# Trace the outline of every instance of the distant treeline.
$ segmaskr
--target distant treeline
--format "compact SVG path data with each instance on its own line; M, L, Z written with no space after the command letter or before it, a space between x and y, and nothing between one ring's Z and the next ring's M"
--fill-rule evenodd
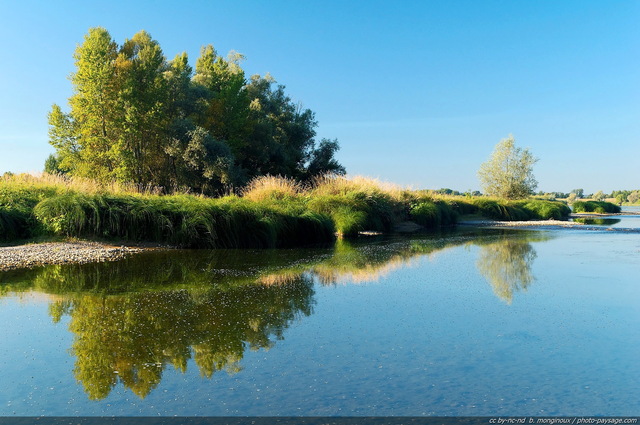
M640 190L618 190L614 191L609 194L600 191L590 194L585 194L583 189L575 189L568 193L562 192L549 192L539 191L534 196L551 200L560 199L567 199L572 203L579 199L592 199L596 201L602 201L606 199L615 200L617 204L628 203L634 204L640 202ZM476 191L469 190L462 192L446 188L442 188L434 191L435 193L444 195L473 197L482 196L482 192L475 190Z
M602 201L606 199L614 199L619 204L626 203L626 202L634 204L640 201L640 190L617 190L613 191L609 194L600 191L590 194L585 194L583 189L575 189L568 193L556 192L547 193L542 191L537 193L537 196L543 196L552 199L568 199L572 202L578 199L592 199L596 201Z
M312 111L293 101L269 74L247 78L240 64L244 56L232 51L225 59L210 45L203 47L193 70L185 53L178 54L173 60L167 61L158 42L143 30L118 46L105 28L91 28L74 53L75 69L70 78L73 86L69 112L54 104L49 115L50 141L57 151L45 162L45 171L95 179L99 181L114 181L169 188L189 188L200 193L215 194L243 185L256 176L272 174L307 180L316 175L327 173L344 174L345 170L333 157L339 147L337 140L315 140L317 123Z

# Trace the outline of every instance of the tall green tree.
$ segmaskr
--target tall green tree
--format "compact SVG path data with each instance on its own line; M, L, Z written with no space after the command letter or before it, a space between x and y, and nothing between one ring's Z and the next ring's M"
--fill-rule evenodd
M496 146L489 160L481 165L478 175L485 194L510 199L524 198L532 194L537 186L537 182L533 174L533 165L538 161L528 150L516 147L514 136L510 136L501 140Z
M114 141L118 149L118 161L115 169L116 177L122 180L129 180L137 182L159 184L161 180L160 174L166 166L163 152L164 132L168 125L167 107L168 89L169 89L165 75L167 63L159 44L146 31L140 31L122 45L115 64L118 88L119 135Z
M56 149L56 168L74 175L90 177L103 181L117 181L168 187L188 187L209 194L219 193L227 186L240 186L256 175L270 174L303 179L327 172L344 173L344 168L334 159L339 143L328 140L315 141L317 123L313 112L293 102L282 85L275 85L274 78L254 76L248 82L240 64L244 57L234 51L223 59L211 45L203 47L194 69L189 65L187 53L178 54L171 62L167 61L158 42L142 30L118 47L105 28L91 28L74 55L76 70L72 75L73 94L69 100L70 111L66 113L55 104L49 114L50 142Z
M118 92L116 84L114 63L117 57L117 46L106 29L97 27L90 29L83 42L74 53L76 71L71 77L74 92L69 101L71 108L71 116L77 127L76 136L78 141L80 158L73 168L75 174L102 179L109 179L115 177L113 173L117 160L117 147L112 142L119 132L117 117Z

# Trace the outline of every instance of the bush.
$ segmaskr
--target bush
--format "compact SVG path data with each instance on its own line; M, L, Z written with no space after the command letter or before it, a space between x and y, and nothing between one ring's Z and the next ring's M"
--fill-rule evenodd
M566 204L555 201L532 200L525 203L522 207L529 212L531 217L537 219L554 219L559 220L568 217L571 212L571 210Z
M573 203L573 211L576 213L584 212L587 213L591 212L600 214L613 213L618 213L621 211L621 207L612 203L608 202L600 201L578 201Z

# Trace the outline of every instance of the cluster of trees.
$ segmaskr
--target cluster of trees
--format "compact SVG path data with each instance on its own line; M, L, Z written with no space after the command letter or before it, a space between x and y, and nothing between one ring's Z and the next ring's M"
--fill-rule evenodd
M211 45L203 47L193 70L185 53L179 54L171 61L167 61L158 42L145 31L139 32L119 46L105 28L91 28L74 55L76 70L71 76L73 94L69 100L70 112L54 104L49 115L50 141L57 152L46 160L45 171L66 173L106 181L119 181L167 187L188 187L206 193L214 193L231 186L241 186L255 176L269 174L286 176L302 180L328 172L344 174L345 170L333 157L339 147L337 140L315 140L317 123L313 112L293 102L285 93L285 88L268 75L246 77L240 65L243 55L233 52L223 59Z
M634 204L640 201L640 190L617 190L607 194L600 190L592 194L586 194L585 196L583 189L575 189L565 196L571 202L577 199L592 199L596 201L603 201L607 199L614 199L619 205L626 202Z
M618 190L612 192L610 196L611 198L615 198L618 203L621 204L625 202L633 203L634 204L640 202L640 190Z
M482 192L475 190L475 191L470 189L465 192L461 192L447 188L442 188L437 190L433 192L440 194L454 196L482 196Z

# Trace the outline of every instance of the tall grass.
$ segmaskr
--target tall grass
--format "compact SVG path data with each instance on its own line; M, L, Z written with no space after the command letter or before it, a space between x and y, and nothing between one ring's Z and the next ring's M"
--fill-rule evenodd
M336 233L346 236L354 236L363 231L389 232L400 222L411 220L427 228L455 224L461 214L479 214L493 219L512 220L563 218L569 214L568 206L559 202L536 200L510 201L480 197L470 198L435 196L432 192L411 190L365 178L348 179L340 176L329 176L317 179L307 188L287 178L268 176L253 180L239 196L232 195L219 198L210 198L189 194L158 195L159 190L122 185L104 186L88 181L48 175L37 176L19 175L0 179L0 240L7 241L43 235L152 241L197 248L271 248L331 241Z
M302 193L304 188L300 183L293 179L279 176L272 176L269 175L255 178L249 182L247 186L241 191L244 198L254 201L277 200L285 200L293 198Z
M307 212L299 215L289 214L237 197L228 197L216 199L202 198L188 195L166 196L143 196L67 193L43 200L34 209L34 215L43 225L46 232L59 235L110 238L115 237L131 240L164 242L184 247L203 248L246 248L250 247L267 248L331 241L334 230L329 217Z
M428 228L431 228L446 225L451 225L456 223L458 218L458 214L450 204L441 200L423 200L415 205L410 211L411 218L417 223Z

